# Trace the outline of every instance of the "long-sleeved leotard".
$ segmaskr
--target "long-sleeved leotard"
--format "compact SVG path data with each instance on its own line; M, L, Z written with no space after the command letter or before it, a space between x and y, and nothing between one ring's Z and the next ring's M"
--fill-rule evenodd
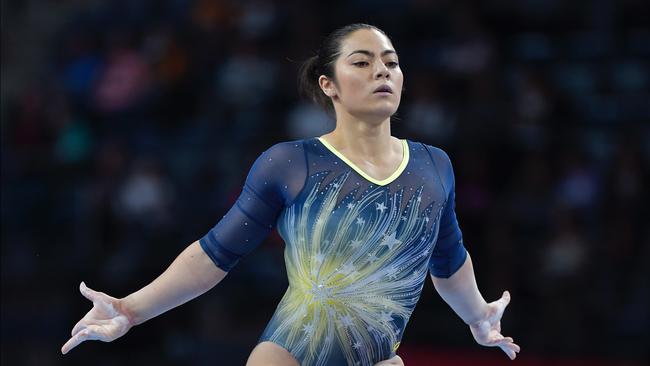
M390 178L380 181L368 176L324 140L314 138L274 145L257 159L250 171L239 199L224 217L199 243L218 267L228 271L245 255L256 247L276 225L285 243L285 257L289 287L259 341L273 342L285 348L304 365L370 365L393 356L399 345L404 329L420 295L428 270L436 277L450 277L464 262L467 255L454 211L454 178L450 160L441 149L402 139L404 158L397 171Z

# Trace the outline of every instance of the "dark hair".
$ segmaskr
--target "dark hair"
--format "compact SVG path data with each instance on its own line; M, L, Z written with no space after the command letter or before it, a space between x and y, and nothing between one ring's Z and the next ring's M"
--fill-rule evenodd
M382 30L372 25L361 23L355 23L337 29L324 38L317 54L304 61L300 67L298 79L298 88L300 93L305 97L311 100L322 107L329 112L333 112L334 108L330 97L324 94L319 85L318 79L320 75L324 75L336 82L334 70L334 65L336 60L339 56L342 41L350 34L361 29L373 29L387 36Z

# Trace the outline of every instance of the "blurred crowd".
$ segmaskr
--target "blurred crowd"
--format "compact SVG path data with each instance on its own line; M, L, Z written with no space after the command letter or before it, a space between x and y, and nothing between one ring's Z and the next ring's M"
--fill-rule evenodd
M75 289L80 281L119 298L151 281L187 245L207 232L235 201L253 159L275 142L321 135L335 126L332 117L298 96L295 83L300 62L315 52L323 36L335 28L353 22L371 22L388 32L399 55L406 89L392 125L394 135L442 147L453 160L457 184L457 213L484 297L492 301L508 288L514 297L503 321L504 334L513 336L525 354L546 358L599 359L615 362L648 360L650 320L650 208L650 26L646 20L650 6L643 0L561 1L557 0L409 1L362 0L317 2L264 0L2 1L2 158L2 363L32 365L71 364L98 357L92 364L242 364L286 288L281 241L275 233L220 285L204 297L132 331L114 345L83 345L63 359L57 353L75 323L91 306ZM438 297L429 283L401 342L407 350L478 350L465 326Z

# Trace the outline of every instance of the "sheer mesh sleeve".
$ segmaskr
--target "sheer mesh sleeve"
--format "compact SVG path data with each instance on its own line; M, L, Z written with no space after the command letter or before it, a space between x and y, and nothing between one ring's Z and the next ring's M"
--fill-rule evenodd
M258 246L274 227L281 210L292 202L305 184L307 173L303 141L278 143L260 155L255 162L249 172L241 193L236 202L221 220L199 241L202 248L218 267L228 272L238 263L240 259Z
M436 244L429 263L429 269L432 275L441 278L447 278L454 274L462 265L466 259L467 253L462 240L462 233L459 227L455 212L455 182L453 170L450 160L446 153L440 149L430 146L426 146L439 173L447 195L447 200L440 221L439 231Z

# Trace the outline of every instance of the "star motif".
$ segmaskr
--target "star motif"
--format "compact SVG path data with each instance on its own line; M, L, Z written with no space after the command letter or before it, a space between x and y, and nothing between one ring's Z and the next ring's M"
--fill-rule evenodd
M349 327L353 326L353 318L349 315L345 315L339 319L342 326L343 325L345 327Z
M384 205L384 202L380 202L382 203L376 203L376 209L380 211L381 214L383 214L384 210L388 209L386 208L388 207Z
M346 207L349 209L352 209L354 206L354 204L350 203L348 203Z
M387 246L389 250L392 250L394 246L398 245L402 243L401 241L396 239L396 232L392 232L390 236L385 236L384 239L381 244Z
M428 216L425 216L424 219L424 221L428 223L430 220Z
M393 321L392 312L381 312L380 317L380 321L386 323L392 322Z
M362 343L359 341L357 341L351 346L355 349L359 349L363 347Z
M365 220L361 217L358 217L356 220L356 224L359 225L363 225L365 224Z
M335 183L331 186L336 189L340 187L340 184L339 183Z
M407 217L406 216L402 216L401 219L403 221L407 221Z
M398 268L394 265L390 267L387 272L386 275L389 279L393 279L397 278L397 276Z
M353 240L349 243L351 243L351 247L354 248L358 248L362 243L362 241L360 240Z
M379 258L374 255L376 254L371 253L369 254L368 255L368 261L369 263L373 263L379 259Z
M312 335L314 330L314 326L312 323L308 323L308 324L303 325L302 330L304 332L309 336L311 336Z
M422 199L421 196L418 196L417 198L417 202L421 202Z

